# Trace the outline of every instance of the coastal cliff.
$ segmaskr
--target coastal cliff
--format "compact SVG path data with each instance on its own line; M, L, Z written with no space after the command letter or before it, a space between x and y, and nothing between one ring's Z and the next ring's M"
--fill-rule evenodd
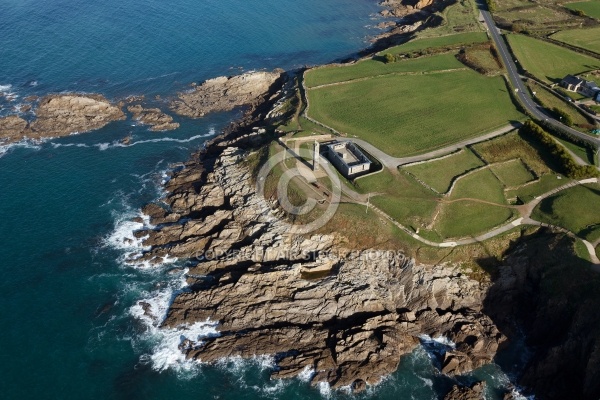
M520 374L519 384L533 392L537 399L547 400L570 399L597 400L600 396L600 319L597 314L600 309L600 275L592 269L592 265L580 259L573 251L574 240L565 235L558 235L551 232L541 232L514 244L504 260L484 302L484 310L510 339L524 334L532 353L530 358Z
M262 199L256 192L253 172L248 160L274 137L256 131L281 93L272 89L256 101L240 122L229 127L223 135L206 144L206 148L174 171L165 186L166 194L161 201L143 208L150 224L134 233L147 249L131 262L160 263L170 256L188 260L187 288L174 298L165 318L155 324L181 331L180 351L188 358L208 363L235 356L273 355L277 364L271 376L283 379L311 371L313 385L324 381L333 387L351 386L357 392L396 370L401 358L427 337L445 337L452 342L439 361L442 374L459 375L491 362L508 338L516 340L525 333L534 355L521 372L519 382L542 399L559 399L577 392L572 398L594 399L598 397L598 323L593 314L600 302L590 294L600 282L588 266L581 267L569 238L551 233L540 233L519 239L506 254L496 273L488 280L473 280L452 264L423 265L397 252L382 252L371 249L357 251L344 248L343 232L331 234L293 235L276 199ZM218 336L200 339L186 336L186 326L207 321L217 322ZM456 386L447 398L481 398L482 386ZM158 315L146 307L147 316ZM586 291L578 285L586 281ZM565 374L564 367L574 372ZM568 279L557 278L565 273Z
M351 385L355 390L363 390L365 383L374 384L397 369L401 356L413 350L422 335L433 337L445 336L456 345L446 351L442 361L442 372L452 375L464 373L491 361L504 337L481 309L485 287L450 266L430 266L416 264L399 253L368 250L356 252L342 248L336 235L301 236L290 234L274 203L265 201L256 194L250 171L242 164L247 152L239 148L229 147L213 159L207 158L189 163L169 181L163 207L156 204L145 209L156 228L138 231L137 236L144 239L143 245L152 247L142 258L151 261L167 255L197 260L187 273L189 288L175 298L162 325L171 328L181 328L184 337L186 325L207 320L218 321L220 336L199 341L189 338L182 340L180 347L187 357L210 363L229 356L276 355L277 365L272 377L283 378L296 376L307 368L314 371L312 383L326 382L335 387Z

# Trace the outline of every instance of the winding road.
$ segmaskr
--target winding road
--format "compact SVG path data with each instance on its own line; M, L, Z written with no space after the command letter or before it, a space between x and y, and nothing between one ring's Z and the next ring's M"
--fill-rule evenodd
M500 32L496 25L490 12L485 9L480 3L480 10L490 35L507 70L510 82L516 90L516 95L523 106L536 118L554 127L567 132L571 135L594 145L597 149L600 148L600 139L585 134L569 127L556 120L543 112L541 107L536 104L530 96L518 72L517 66L510 53L505 42L501 36Z

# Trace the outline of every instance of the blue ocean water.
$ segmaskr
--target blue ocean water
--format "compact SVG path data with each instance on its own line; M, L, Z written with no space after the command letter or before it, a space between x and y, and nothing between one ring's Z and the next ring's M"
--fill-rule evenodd
M2 398L146 398L253 399L264 398L309 399L348 397L343 393L310 387L304 380L269 381L270 360L265 358L247 361L229 360L213 367L192 365L181 361L175 348L178 338L157 330L140 318L136 302L142 298L164 309L173 293L180 288L180 275L164 273L174 265L143 269L124 265L123 258L131 249L121 240L131 234L131 218L137 215L140 207L160 196L160 185L171 162L181 162L240 113L213 114L201 120L178 119L182 128L168 133L154 133L126 121L116 122L96 132L59 139L37 145L23 144L0 150L0 299L3 310L0 314L0 391ZM379 10L375 0L169 0L108 0L97 2L78 0L3 0L0 4L0 104L0 115L13 114L26 97L64 91L93 92L115 99L130 95L166 98L196 82L220 75L255 69L290 68L336 60L364 48ZM425 350L419 349L404 359L398 372L359 397L390 399L433 399L452 382L439 374ZM491 383L490 397L507 379L492 365L477 372ZM118 143L125 135L132 135L132 145L125 147Z

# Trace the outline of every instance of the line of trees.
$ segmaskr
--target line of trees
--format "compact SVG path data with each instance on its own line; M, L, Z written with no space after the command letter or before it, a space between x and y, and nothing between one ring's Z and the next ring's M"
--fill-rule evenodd
M521 129L522 134L533 139L544 147L552 156L563 174L570 178L578 180L591 177L596 177L600 176L600 172L593 166L589 165L578 165L570 154L559 144L541 127L531 120L527 120Z

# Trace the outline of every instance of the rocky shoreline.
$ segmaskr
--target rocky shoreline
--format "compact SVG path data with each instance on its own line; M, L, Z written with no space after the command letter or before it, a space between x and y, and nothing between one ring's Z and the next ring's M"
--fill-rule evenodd
M471 279L457 268L449 265L421 265L399 253L368 249L357 252L343 248L343 239L339 234L304 236L291 234L275 201L264 200L256 192L251 172L244 160L269 138L255 132L280 95L279 83L237 122L173 173L165 187L167 195L159 202L143 208L151 226L134 233L148 250L130 262L163 262L168 256L188 260L187 288L174 299L164 320L155 322L166 328L182 330L180 350L187 358L209 363L232 356L251 357L258 355L274 355L277 366L272 373L273 378L290 378L310 370L313 384L324 382L335 388L347 386L358 392L395 371L402 356L412 351L424 336L449 338L455 345L448 347L440 360L442 372L451 376L466 373L491 361L505 338L481 310L488 284ZM200 340L185 336L186 326L207 320L218 321L219 336ZM145 310L149 317L157 313L146 305Z
M195 118L201 118L207 113L219 111L229 111L237 107L245 105L251 105L267 93L284 72L281 70L276 72L256 71L228 77L219 77L207 80L189 92L179 93L177 98L170 103L170 108L179 115Z
M337 235L317 235L308 237L290 235L275 204L267 202L256 194L250 171L241 164L247 151L229 146L213 158L205 157L197 164L190 164L174 174L167 187L169 192L162 205L153 205L145 208L156 228L138 231L137 235L150 250L141 257L151 260L168 255L192 260L205 259L192 266L187 274L189 288L175 298L162 325L171 328L180 328L185 337L185 326L206 320L219 321L220 336L199 342L191 338L183 339L179 348L187 357L209 363L232 356L276 355L277 367L271 375L276 378L295 377L307 368L313 371L312 383L326 382L335 388L349 385L357 391L364 389L366 384L374 384L397 369L401 356L410 352L418 345L420 336L446 337L456 344L442 358L442 372L451 375L462 374L490 362L505 338L481 309L486 288L451 266L430 266L416 264L401 254L369 250L355 252L341 248ZM213 259L211 255L228 255Z
M461 375L493 361L506 342L525 333L532 350L531 358L524 367L518 382L533 391L539 399L577 398L595 400L600 394L600 327L595 313L600 306L600 297L590 294L600 283L595 275L574 275L569 268L575 264L570 238L543 232L533 238L515 243L489 282L474 280L452 265L424 265L395 251L382 253L379 249L345 250L342 234L302 236L289 234L276 201L261 199L255 192L252 172L244 163L268 138L259 131L274 104L281 96L283 74L277 70L211 79L172 100L169 107L176 114L197 119L210 112L225 111L241 106L250 106L245 115L174 171L165 186L166 196L159 202L143 208L151 224L134 233L149 249L131 262L159 263L169 256L188 260L187 288L174 299L164 320L157 321L162 327L181 330L180 350L186 358L208 363L232 356L273 355L277 366L272 372L273 378L289 378L312 370L312 384L324 382L335 388L349 386L357 393L397 370L401 357L420 345L423 335L448 338L453 343L440 358L441 372L450 376ZM0 118L0 144L87 132L125 118L124 105L133 118L155 131L177 129L178 123L160 109L146 107L141 99L115 104L100 95L64 94L43 97L35 110L37 118L30 122L16 115ZM410 33L434 23L427 18L452 2L387 0L381 4L390 9L384 14L401 20L400 24L388 23L389 31L378 38L372 50L407 40ZM218 321L219 336L199 340L186 336L186 326L207 320ZM484 384L454 386L444 399L483 399ZM150 318L159 314L146 303L140 305ZM580 281L586 282L586 291L581 291Z
M256 193L251 172L244 161L271 138L256 131L281 94L281 81L257 100L241 121L234 124L173 173L165 188L167 194L159 203L147 205L143 210L153 226L134 233L149 249L133 262L161 262L166 256L188 260L187 289L173 300L165 319L156 323L183 332L179 350L189 359L210 363L232 356L274 355L277 365L271 376L285 379L311 370L313 385L324 381L335 388L347 386L358 392L396 370L401 357L419 345L422 335L447 337L454 343L440 359L441 372L450 376L461 375L493 361L508 339L515 340L522 336L521 327L531 339L532 356L517 382L533 391L539 399L560 399L577 392L574 398L595 399L600 392L599 342L584 329L600 333L600 327L589 308L600 307L600 296L580 299L574 320L567 292L555 297L539 290L547 277L544 272L547 265L566 270L577 265L571 238L544 231L516 242L506 254L501 267L485 282L472 280L453 265L423 265L394 252L394 257L368 257L374 250L352 251L344 249L341 234L304 236L290 234L276 201L261 199ZM208 320L218 322L219 336L200 340L185 336L186 326ZM483 399L483 386L457 386L447 394L446 399ZM555 330L557 325L562 327L559 342L544 341L544 332ZM584 266L588 285L600 285L598 277ZM578 278L572 272L552 286ZM562 374L562 366L568 366L574 373Z

